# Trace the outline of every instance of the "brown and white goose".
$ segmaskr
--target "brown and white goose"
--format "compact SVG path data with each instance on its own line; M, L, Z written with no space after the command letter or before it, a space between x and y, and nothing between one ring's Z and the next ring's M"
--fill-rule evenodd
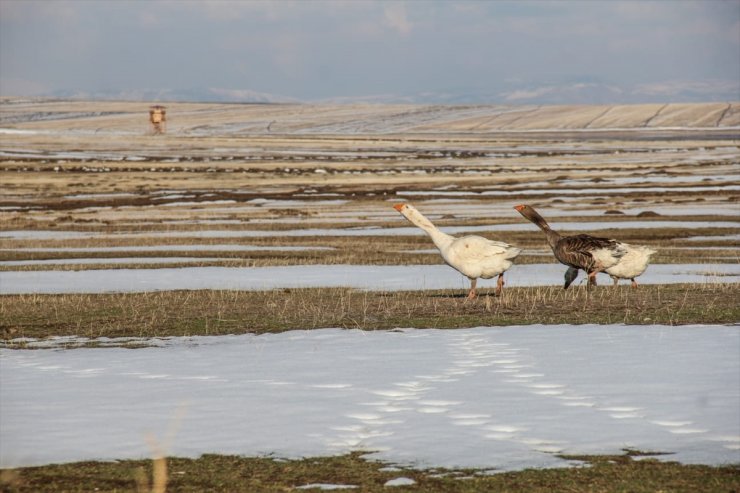
M548 243L558 261L568 266L565 276L564 290L577 278L579 268L583 270L588 274L588 286L596 284L596 274L615 266L628 252L626 245L615 240L597 237L586 234L582 234L570 236L563 236L552 230L546 221L530 205L518 205L513 207L523 216L535 224L545 233Z
M504 284L503 273L512 266L512 260L518 256L521 250L503 242L494 241L477 235L471 235L460 237L455 237L441 231L435 226L413 206L407 203L393 205L406 219L427 233L437 247L446 263L470 279L471 283L468 299L477 297L476 286L478 278L489 279L498 276L496 294L500 296Z

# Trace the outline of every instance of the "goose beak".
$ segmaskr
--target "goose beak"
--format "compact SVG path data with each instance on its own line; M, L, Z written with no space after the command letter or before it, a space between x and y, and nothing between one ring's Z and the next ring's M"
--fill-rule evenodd
M523 205L516 205L518 206L514 206L514 209L518 211L519 212L520 212L526 207Z
M406 204L404 203L400 203L396 204L392 207L395 209L399 212L401 212L403 208L404 208Z

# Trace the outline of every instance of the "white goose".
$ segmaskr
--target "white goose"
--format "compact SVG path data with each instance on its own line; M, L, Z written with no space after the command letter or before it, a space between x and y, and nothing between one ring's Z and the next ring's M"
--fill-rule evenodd
M637 287L636 277L644 273L648 265L651 255L658 253L646 246L636 246L625 244L621 244L626 248L627 252L619 261L616 265L606 269L604 272L610 275L614 281L614 285L618 285L619 279L630 279L632 287Z
M513 259L517 257L521 250L503 242L494 241L480 236L472 235L457 238L441 231L435 226L413 206L407 203L394 204L394 208L415 225L426 232L439 250L445 262L471 280L471 286L468 295L468 300L477 297L476 284L478 278L489 279L498 275L496 294L500 296L504 284L503 273L511 267Z

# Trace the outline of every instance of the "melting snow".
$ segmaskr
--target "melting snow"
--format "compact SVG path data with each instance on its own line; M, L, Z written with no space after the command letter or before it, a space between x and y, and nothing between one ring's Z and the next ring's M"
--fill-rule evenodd
M8 231L0 232L0 238L13 239L65 239L88 238L227 238L305 236L417 236L426 234L418 228L409 226L389 228L371 227L353 228L312 228L289 230L213 230L125 233L111 234L95 232L61 231ZM552 229L563 231L592 231L608 229L628 229L675 228L686 229L691 226L692 231L699 231L703 228L740 228L740 222L728 221L715 221L693 222L664 220L648 221L637 220L635 221L610 221L550 222ZM537 231L537 227L528 222L524 223L443 227L439 229L449 234L504 231Z
M151 269L108 269L76 271L0 271L0 294L138 292L180 289L185 290L212 289L257 290L283 288L316 287L350 287L373 290L468 289L469 280L446 265L379 266L375 265L299 265L295 266L249 267L240 268L222 267L194 267ZM637 281L642 284L656 284L698 282L740 282L740 264L654 264ZM505 275L507 286L562 285L565 266L553 263L514 265ZM493 287L495 280L479 280L479 288ZM602 283L611 283L610 278L600 277Z
M718 191L735 191L740 190L740 185L727 185L687 186L662 187L618 188L582 188L578 189L568 188L559 189L553 188L539 189L507 190L467 191L417 191L413 190L395 192L400 196L426 196L473 197L478 196L543 195L595 195L604 194L611 195L621 193L629 193L637 191L654 193L675 192Z
M717 240L730 241L740 241L740 234L731 234L733 235L709 236L696 236L685 238L686 240L695 241L713 241Z
M410 478L404 477L400 477L387 481L384 485L385 487L404 486L410 486L416 484L416 481Z
M226 258L194 257L125 257L123 258L85 258L63 259L27 260L5 261L0 261L0 266L20 266L43 265L73 265L84 264L88 265L95 264L140 264L179 263L191 263L230 260Z
M206 453L299 457L340 454L355 450L372 451L375 458L417 466L477 467L503 470L570 465L555 454L612 454L628 448L672 453L663 458L688 463L740 463L740 329L736 326L689 326L557 325L551 326L485 327L455 330L402 330L369 332L329 329L262 335L178 338L154 341L157 347L132 350L123 348L0 350L0 467L18 467L70 461L140 458L149 456L146 435L152 433L161 441L174 429L167 453L193 457Z
M263 246L231 244L220 244L216 245L203 244L199 245L161 245L139 246L94 247L80 247L36 248L0 249L0 251L27 252L135 252L176 251L292 251L334 250L334 247L285 246Z

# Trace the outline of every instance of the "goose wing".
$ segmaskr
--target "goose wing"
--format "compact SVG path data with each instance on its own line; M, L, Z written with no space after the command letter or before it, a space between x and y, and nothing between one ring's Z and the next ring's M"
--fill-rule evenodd
M554 249L556 257L563 263L570 266L588 270L597 262L607 267L615 264L626 252L621 243L617 241L584 234L565 237L558 241Z
M509 259L516 257L519 254L520 250L506 243L487 239L488 238L472 235L458 238L453 243L450 248L455 257L465 261L476 262L492 257L501 257Z

